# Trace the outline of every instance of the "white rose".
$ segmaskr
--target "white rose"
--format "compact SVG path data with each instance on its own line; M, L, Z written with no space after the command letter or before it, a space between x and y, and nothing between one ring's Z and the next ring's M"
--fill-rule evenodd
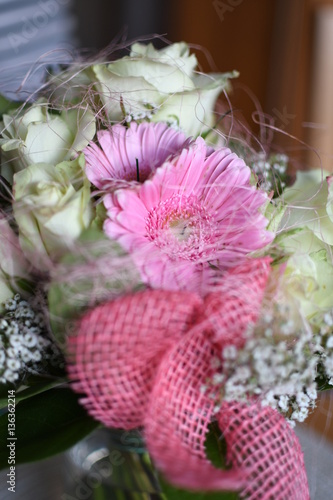
M333 296L330 292L333 288L333 260L332 256L333 232L333 194L332 177L326 172L318 169L304 172L297 172L296 182L290 187L284 190L283 194L277 202L275 209L271 209L269 229L274 229L278 235L274 243L282 252L285 261L280 269L283 271L279 284L282 290L281 300L286 302L290 308L293 303L305 319L311 320L316 314L331 310L333 306Z
M280 284L283 289L285 298L290 305L295 300L304 318L310 319L315 313L331 310L333 307L333 296L330 292L333 288L333 265L328 246L307 229L301 229L280 235L276 241L284 251L290 256L284 265L285 269Z
M155 50L152 44L146 45L136 43L131 48L130 55L109 64L102 64L94 65L93 69L97 80L96 87L99 92L106 111L110 120L116 122L123 120L126 116L137 120L147 117L154 121L165 121L169 123L176 123L188 136L196 136L208 130L215 124L214 109L217 98L223 89L227 88L229 79L238 76L236 72L221 74L197 74L195 70L197 63L195 55L190 55L188 46L184 43L177 43L160 50Z
M329 245L333 245L333 186L332 184L333 178L326 172L319 169L305 172L297 172L296 182L289 188L285 189L282 199L286 205L284 213L279 225L279 231L286 231L297 228L309 229L315 236L323 242Z
M43 163L54 165L71 158L80 151L93 139L95 132L95 117L89 109L70 109L57 114L49 110L46 104L40 102L31 106L25 113L14 115L3 115L3 122L4 128L0 145L4 153L4 160L1 173L11 182L13 173L17 172L32 164Z
M26 256L36 268L46 270L65 253L70 249L82 232L89 226L93 216L92 204L90 198L90 185L88 180L84 177L83 170L84 159L82 154L77 160L61 163L55 166L42 163L32 165L14 175L13 193L14 197L13 207L15 218L19 228L19 234L21 246Z

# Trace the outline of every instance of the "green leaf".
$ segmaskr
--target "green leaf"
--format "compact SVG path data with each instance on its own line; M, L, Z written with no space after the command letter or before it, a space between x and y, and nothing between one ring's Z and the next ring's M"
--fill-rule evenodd
M217 422L213 422L209 425L209 429L204 443L206 456L215 467L220 469L225 470L229 468L227 464L226 457L227 449L226 442L220 429Z
M15 390L16 389L14 384L10 383L5 383L7 384L0 384L0 408L4 407L2 406L7 406L7 402L6 405L2 405L2 401L5 400L7 401L7 397L9 389L10 390Z
M88 416L85 410L78 402L79 396L68 388L54 388L23 400L16 405L15 412L15 436L9 436L8 420L9 414L0 415L0 435L8 438L7 443L15 442L15 457L16 463L22 463L40 460L64 451L75 444L97 427L100 424ZM8 457L9 449L6 445L0 448L0 469L8 467Z
M196 492L185 490L179 489L171 485L160 479L160 483L161 487L165 500L175 500L173 499L182 500L238 500L239 496L237 492L217 491L219 492Z
M327 378L322 376L318 376L316 379L317 387L318 391L322 392L325 391L329 390L333 390L333 388L332 384L329 383Z
M317 385L317 390L321 392L333 389L333 386L329 383L329 379L322 361L319 361L319 362L317 366L317 374L318 374L315 380L315 381Z
M8 399L8 391L15 391L15 398L16 404L21 401L28 398L51 389L52 388L63 384L65 382L62 380L50 381L50 379L43 379L42 381L38 382L31 386L24 388L16 388L13 384L7 385L2 385L0 393L0 409L7 407Z
M11 110L18 108L22 103L17 101L11 101L6 98L1 94L0 95L0 119L1 119L3 114L6 114Z

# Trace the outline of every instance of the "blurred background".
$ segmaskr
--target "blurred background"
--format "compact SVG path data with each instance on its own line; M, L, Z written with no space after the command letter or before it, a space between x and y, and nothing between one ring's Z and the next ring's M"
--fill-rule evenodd
M157 34L172 42L184 40L193 46L203 71L227 71L236 69L241 73L230 96L233 109L242 114L254 132L258 133L260 129L258 122L270 117L272 125L281 130L274 138L276 143L294 157L297 168L305 169L323 167L333 172L333 0L93 0L0 0L0 91L10 96L22 96L22 89L17 93L29 67L34 63L33 69L23 86L25 91L36 88L40 83L45 61L54 65L77 57L78 51L88 56L98 52L110 44L137 39L150 40ZM299 431L306 454L313 499L330 498L333 485L328 466L333 460L333 427L331 423L331 398L327 395L319 402L319 407L307 424ZM31 497L25 495L17 498L32 499L61 498L32 493ZM155 38L155 46L163 46L163 39ZM325 492L329 486L330 493Z
M309 146L316 149L325 168L333 170L333 78L333 0L325 0L167 0L34 0L0 0L0 92L17 90L29 66L35 63L24 89L38 81L41 73L39 68L46 62L69 60L76 55L75 49L91 54L105 48L112 42L162 35L171 42L185 40L195 46L202 71L225 71L236 69L241 73L231 96L233 108L242 114L257 133L259 129L253 121L263 121L263 116L253 112L261 109L274 120L274 125L283 131L275 139L281 147L288 148L298 162L297 168L315 168L321 165L318 155L311 153ZM292 142L285 134L291 134L298 139ZM163 44L155 40L156 46Z
M163 34L170 42L184 40L197 46L197 55L203 71L228 71L236 68L240 73L238 81L233 84L232 107L241 112L254 130L258 132L253 120L258 121L258 115L253 113L260 109L274 119L274 125L285 133L295 136L298 140L292 143L287 135L277 134L276 141L283 147L292 148L292 153L302 169L320 167L320 160L302 141L318 151L324 167L333 171L333 0L181 0L125 0L121 2L96 0L92 14L89 0L81 0L75 9L79 20L78 33L81 46L100 49L106 46L114 36L125 34L130 39L150 34Z

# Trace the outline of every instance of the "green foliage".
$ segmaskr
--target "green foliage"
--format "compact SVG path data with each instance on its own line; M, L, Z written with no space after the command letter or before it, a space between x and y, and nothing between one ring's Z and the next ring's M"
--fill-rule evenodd
M22 103L17 101L11 101L6 98L1 94L0 95L0 118L1 120L3 115L8 113L9 111L17 109Z
M15 400L16 404L19 402L46 391L59 385L63 385L64 381L60 379L55 381L50 379L37 376L38 377L29 377L29 387L16 388L14 384L0 384L0 409L6 408L8 400L8 391L15 391Z
M217 422L212 422L209 426L208 432L206 436L205 445L205 452L207 457L210 461L215 467L224 470L231 468L227 465L226 456L227 449L226 442L220 429Z
M330 384L328 375L326 373L325 367L322 361L319 361L317 367L317 377L315 381L317 385L317 389L320 393L321 392L333 389L333 385Z
M238 492L225 492L221 491L217 492L196 492L185 490L179 489L161 480L160 482L163 494L162 498L165 500L222 500L239 500Z
M333 388L332 384L329 383L327 377L321 375L316 378L317 387L318 391L323 392L323 391L332 390Z
M99 303L110 299L138 285L140 279L133 265L121 247L115 242L109 239L95 226L83 232L76 246L75 251L68 254L61 261L62 276L56 276L50 287L48 297L51 327L58 341L63 344L75 321L83 311L95 306ZM112 269L112 260L123 259L120 273L111 274L107 269ZM73 279L67 278L73 274Z
M16 404L15 413L5 413L0 416L0 435L8 438L7 443L15 442L15 460L16 464L41 460L66 450L82 439L100 424L88 416L85 410L78 402L79 396L67 387L50 389L20 401ZM0 469L8 468L8 447L4 446L0 449ZM15 415L15 425L14 436L10 434L9 419L13 420L9 415Z

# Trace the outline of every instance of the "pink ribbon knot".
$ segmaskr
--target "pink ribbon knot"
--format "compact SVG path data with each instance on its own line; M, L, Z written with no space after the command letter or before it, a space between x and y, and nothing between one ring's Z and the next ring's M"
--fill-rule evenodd
M172 484L193 490L237 490L248 499L307 500L309 495L302 453L297 437L282 415L269 407L263 407L259 401L240 402L224 402L219 411L215 412L215 401L202 389L212 377L215 371L212 361L221 357L222 349L228 345L243 346L246 328L257 320L270 269L270 258L247 261L228 272L219 286L203 299L193 293L150 290L123 296L116 300L96 307L84 315L79 322L76 334L68 340L69 375L74 390L85 395L81 401L91 415L109 427L125 429L143 428L147 449L158 468ZM217 421L227 443L227 458L232 467L228 470L216 469L206 457L204 444L209 425L213 420Z

